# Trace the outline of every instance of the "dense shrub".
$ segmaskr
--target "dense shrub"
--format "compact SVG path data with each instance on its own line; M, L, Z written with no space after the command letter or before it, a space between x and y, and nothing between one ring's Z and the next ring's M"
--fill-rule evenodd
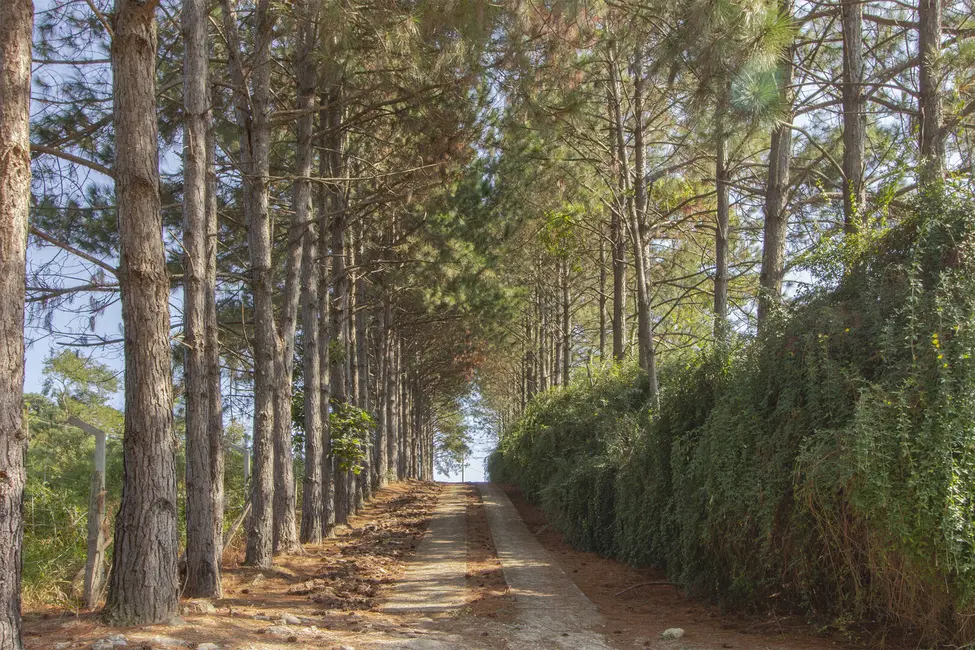
M760 337L735 351L709 352L692 359L671 360L665 369L660 412L651 414L640 373L612 368L593 379L578 376L572 386L540 395L503 439L489 465L490 476L518 482L530 497L539 501L571 543L634 563L660 565L693 593L711 595L736 606L779 606L860 619L880 619L913 629L932 641L969 643L975 639L975 333L975 216L970 205L929 196L912 218L844 261L837 286L801 298Z

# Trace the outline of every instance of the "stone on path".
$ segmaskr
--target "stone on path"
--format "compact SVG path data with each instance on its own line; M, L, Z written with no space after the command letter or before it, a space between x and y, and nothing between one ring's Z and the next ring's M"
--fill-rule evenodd
M463 608L467 602L466 568L467 538L465 487L459 484L445 484L427 530L412 561L408 565L405 573L395 586L387 602L380 606L380 611L391 613L404 612L447 612Z
M518 624L504 631L510 648L550 648L580 650L607 650L611 648L602 635L589 629L602 623L596 607L564 572L528 529L517 510L503 491L493 484L479 483L478 488L481 493L489 524L505 579L515 600L518 616Z

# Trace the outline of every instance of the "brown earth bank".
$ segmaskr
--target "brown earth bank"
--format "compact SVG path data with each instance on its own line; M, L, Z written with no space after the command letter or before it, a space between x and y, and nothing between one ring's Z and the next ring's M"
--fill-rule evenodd
M337 529L335 537L317 545L306 545L301 552L276 556L274 568L262 570L242 566L243 549L242 542L228 549L224 557L224 597L215 601L183 601L183 614L171 624L129 628L108 627L100 621L99 612L48 608L24 612L26 649L82 649L113 635L125 635L129 648L136 648L189 647L210 643L223 648L270 648L283 647L338 648L357 641L361 634L402 631L395 618L370 612L402 571L425 530L441 488L435 483L408 481L387 486L346 525Z
M917 649L917 644L892 634L883 627L843 626L837 623L819 623L771 612L763 616L723 612L717 607L686 597L681 590L670 583L662 571L649 568L637 568L591 553L576 550L564 542L561 533L550 526L543 509L527 500L517 485L500 485L535 536L598 609L604 620L607 640L617 647L690 648L722 648L791 650L884 648L888 650ZM670 628L683 628L686 635L678 642L660 642L661 631Z

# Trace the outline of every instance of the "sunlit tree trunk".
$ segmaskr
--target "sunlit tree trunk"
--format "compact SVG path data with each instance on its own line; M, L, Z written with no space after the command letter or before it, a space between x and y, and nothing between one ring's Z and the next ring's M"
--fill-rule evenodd
M299 548L296 513L296 492L294 475L292 407L294 355L300 293L300 271L302 263L302 246L304 225L299 219L299 213L296 204L289 230L285 266L285 282L278 326L277 354L275 360L274 413L274 456L273 547L275 552L288 552Z
M4 0L0 5L0 164L0 478L0 622L0 650L19 650L23 648L21 618L21 583L23 528L23 500L26 478L24 463L27 445L27 436L23 399L24 377L24 321L27 236L31 180L29 128L33 3L29 0Z
M207 330L209 284L207 280L210 258L209 220L208 145L211 121L209 87L207 3L203 0L183 0L181 21L184 44L183 95L184 103L183 166L183 247L184 284L183 299L186 453L186 576L184 591L188 597L220 598L221 593L220 565L222 546L222 529L215 528L215 479L211 455L214 451L210 440L212 379L209 373L209 338Z
M725 84L717 101L715 125L715 173L717 198L715 254L714 296L713 310L714 314L714 339L719 342L726 341L730 333L728 317L729 257L730 206L727 149L727 131L726 123L730 97L730 84Z
M349 302L350 287L346 259L348 217L341 187L332 186L330 196L331 273L332 285L332 334L335 354L331 360L331 399L337 405L349 403L350 360L350 325ZM331 161L330 172L333 177L340 177L344 168L341 131L341 110L338 84L334 83L330 98L332 107L328 126L334 133L329 153ZM340 460L335 461L335 520L337 524L346 524L350 513L350 496L354 491L354 479L350 470L339 468Z
M317 193L318 247L318 273L319 301L318 326L320 387L319 400L322 422L321 464L322 536L326 538L333 536L335 524L335 465L331 445L331 426L330 419L331 397L330 353L331 327L331 316L329 295L330 281L330 261L328 256L330 236L328 200L328 193L322 186ZM319 172L321 177L328 177L330 165L329 156L321 154L319 164ZM324 94L321 98L323 106L328 103ZM323 137L320 148L324 150L326 142ZM327 123L327 116L323 115L321 121Z
M159 187L155 80L156 38L155 5L134 0L116 0L111 54L113 78L113 114L115 133L115 175L120 245L120 280L124 329L125 389L122 496L115 529L113 561L105 614L113 624L135 625L165 622L178 613L178 511L176 481L176 438L173 428L169 303L169 286L162 233L162 221Z
M245 561L248 565L270 567L273 557L274 391L277 376L275 361L278 354L278 338L274 316L271 244L271 219L269 211L269 128L268 121L271 61L270 50L274 20L269 0L259 0L256 6L254 48L246 71L241 60L243 56L237 18L230 0L222 0L224 32L229 51L228 63L234 87L234 104L240 143L240 165L243 176L243 206L247 224L251 287L253 298L254 395L252 488Z
M606 357L607 304L607 294L606 290L607 278L606 242L601 228L599 239L599 294L598 298L599 314L599 352L600 362L605 361Z
M865 214L864 205L864 156L866 136L866 93L864 73L863 34L863 4L858 0L843 0L841 4L843 45L842 100L844 114L843 125L844 154L843 159L844 184L843 191L844 223L846 232L853 233L862 227Z
M207 340L206 351L206 369L208 381L209 421L207 434L210 447L210 488L212 523L216 543L215 548L217 565L221 564L223 547L225 451L223 431L223 410L217 306L217 253L219 229L217 206L217 181L215 168L216 146L216 134L211 120L207 135L207 255L203 290L206 296L204 329Z
M790 179L792 121L793 117L793 100L791 88L793 69L793 47L789 46L784 53L778 67L779 73L778 85L779 99L783 114L771 133L764 215L762 261L757 317L759 332L763 329L770 312L781 300L785 265L786 243L788 228L788 217L787 208ZM791 4L788 0L780 5L784 12L791 12Z
M562 321L561 325L562 335L562 348L563 352L562 361L562 375L563 385L568 386L570 378L572 350L571 319L570 270L570 261L564 261L562 265L562 280L561 284L562 302Z
M366 300L366 283L362 268L364 264L364 249L362 232L356 237L356 254L355 307L353 319L355 331L357 398L357 407L368 413L372 414L372 402L369 390L369 376L367 322L367 311L364 307ZM374 451L372 439L368 436L364 442L364 464L358 480L358 492L357 509L362 507L365 500L371 498L371 477L373 470L372 456Z
M625 355L626 327L626 230L626 216L632 203L632 197L627 150L625 142L625 127L621 104L622 100L615 49L611 47L609 53L609 99L612 127L612 138L613 164L616 169L617 179L611 223L614 286L613 309L613 357L615 361L622 361Z
M919 0L918 6L920 63L919 68L919 101L920 121L919 146L921 158L919 182L922 187L941 180L944 174L945 164L944 138L942 130L941 48L943 13L942 0Z
M297 119L296 176L294 187L295 221L301 228L303 249L301 273L301 321L303 350L302 367L304 398L304 472L300 537L301 542L318 543L322 538L322 521L324 502L322 487L322 435L321 369L319 351L319 271L318 226L312 212L312 188L310 179L313 173L314 152L313 147L314 113L317 82L317 67L312 56L317 42L317 14L314 1L301 3L298 9L297 95L296 110L305 112Z
M387 474L392 481L400 479L399 470L399 453L398 440L399 426L398 415L399 383L401 375L399 352L400 346L399 337L393 335L390 345L390 369L387 374L386 381L386 388L388 395L386 402L386 423L388 430L386 439L388 444L387 455ZM393 323L393 317L390 309L387 324L391 327Z

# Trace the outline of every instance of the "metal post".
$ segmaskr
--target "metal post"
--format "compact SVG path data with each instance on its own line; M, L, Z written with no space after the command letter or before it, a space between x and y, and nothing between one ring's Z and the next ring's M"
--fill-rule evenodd
M97 606L103 590L105 573L104 569L108 535L107 526L105 472L106 468L106 433L99 429L71 415L68 423L93 436L95 441L88 513L86 567L85 565L83 598L85 607L91 609Z

